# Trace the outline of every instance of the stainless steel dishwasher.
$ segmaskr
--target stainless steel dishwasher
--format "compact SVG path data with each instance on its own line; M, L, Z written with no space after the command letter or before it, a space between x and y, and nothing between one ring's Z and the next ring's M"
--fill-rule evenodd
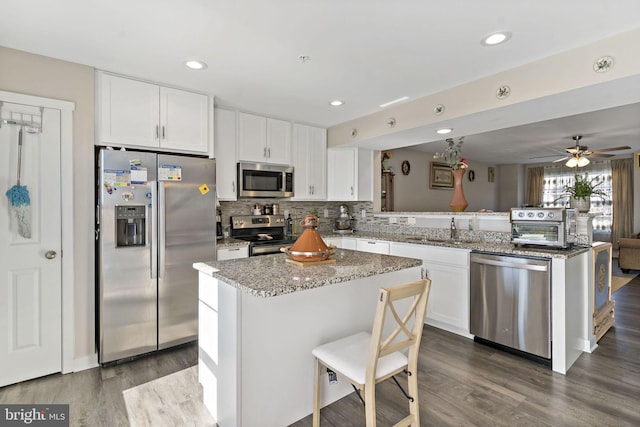
M514 349L526 356L545 359L549 363L551 358L550 269L550 260L545 258L519 257L485 253L470 253L470 331L475 337L476 341L506 347L505 350Z

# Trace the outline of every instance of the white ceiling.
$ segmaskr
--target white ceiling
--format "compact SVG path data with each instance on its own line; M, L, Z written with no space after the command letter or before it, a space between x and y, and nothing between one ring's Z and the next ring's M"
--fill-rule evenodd
M217 104L327 127L379 111L379 104L407 95L412 100L639 27L640 0L562 0L515 1L511 0L460 0L438 1L416 0L241 0L63 0L3 0L0 16L0 45L140 78L215 95ZM628 134L640 142L638 121L617 123L618 115L609 113L607 120L592 117L556 121L478 136L478 145L494 143L503 138L510 141L544 141L555 148L571 146L571 134L584 133L584 144L594 149L588 137L608 132L606 146L632 144L612 137ZM481 47L481 37L497 30L511 30L513 38L503 46ZM195 57L209 64L205 71L188 71L182 64ZM347 103L338 109L327 104L333 99L342 99ZM297 56L308 55L311 60L303 64ZM628 116L638 118L637 106Z

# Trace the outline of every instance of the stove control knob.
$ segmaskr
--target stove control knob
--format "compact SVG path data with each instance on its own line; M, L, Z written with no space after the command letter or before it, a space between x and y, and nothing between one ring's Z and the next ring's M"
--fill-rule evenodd
M528 212L527 215L529 218L533 218L534 216L534 212Z
M543 218L545 216L544 212L540 212L536 215L540 218Z
M554 217L555 216L554 212L550 212L549 211L548 216L550 219Z
M521 218L525 216L525 213L523 212L519 212L517 213L518 217L519 217Z

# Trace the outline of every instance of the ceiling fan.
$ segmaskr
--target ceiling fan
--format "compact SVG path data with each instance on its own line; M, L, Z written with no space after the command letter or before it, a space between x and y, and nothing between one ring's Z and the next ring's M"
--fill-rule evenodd
M565 164L568 167L582 167L587 165L590 163L589 156L598 157L613 157L615 154L607 154L607 152L631 149L629 146L624 146L607 148L589 151L587 146L580 145L581 135L577 135L571 138L576 142L575 147L569 147L565 150L568 154L564 157L553 161L553 163L560 162L567 160Z

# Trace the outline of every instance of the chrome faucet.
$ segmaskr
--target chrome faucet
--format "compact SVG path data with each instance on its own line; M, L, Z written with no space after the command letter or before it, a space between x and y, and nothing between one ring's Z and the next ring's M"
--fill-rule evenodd
M450 239L452 240L456 240L457 236L457 228L455 223L455 219L456 218L452 217L450 228Z

